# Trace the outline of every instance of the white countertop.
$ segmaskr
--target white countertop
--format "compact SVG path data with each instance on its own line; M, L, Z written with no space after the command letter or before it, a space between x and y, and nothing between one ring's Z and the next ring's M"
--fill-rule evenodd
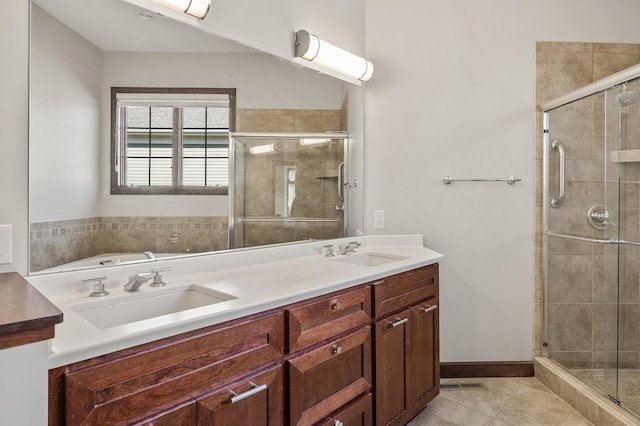
M298 244L249 250L222 252L170 260L163 260L61 273L31 276L26 279L60 309L64 316L63 323L56 326L56 334L50 345L49 368L53 368L204 327L290 304L302 300L365 283L383 277L438 262L443 255L423 247L422 235L370 236L309 242ZM96 329L69 306L82 303L148 295L189 284L195 284L235 296L235 299L110 328ZM344 255L328 258L319 253L324 245L333 244L335 248L350 241L359 241L362 245L356 253L378 253L400 257L400 259L378 266L361 265L344 262ZM154 288L145 283L135 294L122 290L129 276L168 266L172 271L163 272L166 287ZM82 283L80 279L106 275L105 285L110 294L102 298L89 297L93 284Z

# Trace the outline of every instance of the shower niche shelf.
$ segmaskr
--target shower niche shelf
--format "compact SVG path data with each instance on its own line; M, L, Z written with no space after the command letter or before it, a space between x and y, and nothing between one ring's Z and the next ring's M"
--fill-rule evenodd
M636 162L640 162L640 148L635 150L631 150L611 151L610 154L610 158L611 162L616 163Z

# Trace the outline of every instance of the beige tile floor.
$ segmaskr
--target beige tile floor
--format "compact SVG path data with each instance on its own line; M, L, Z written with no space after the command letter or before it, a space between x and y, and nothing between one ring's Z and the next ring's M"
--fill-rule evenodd
M478 426L488 425L495 426L545 426L594 425L565 402L534 377L525 378L482 378L460 379L442 379L442 384L461 383L480 383L483 388L467 388L452 390L441 390L440 394L413 420L409 424L410 426L451 425Z

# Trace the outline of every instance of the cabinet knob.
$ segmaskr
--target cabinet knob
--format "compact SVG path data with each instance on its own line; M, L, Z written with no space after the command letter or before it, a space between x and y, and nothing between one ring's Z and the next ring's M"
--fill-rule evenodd
M333 353L335 354L339 354L343 351L342 350L341 346L337 345L333 345L332 347L333 349Z
M332 303L331 308L333 310L337 310L341 308L341 303L338 301L336 301Z
M337 419L333 422L334 426L344 426L344 423L341 421Z

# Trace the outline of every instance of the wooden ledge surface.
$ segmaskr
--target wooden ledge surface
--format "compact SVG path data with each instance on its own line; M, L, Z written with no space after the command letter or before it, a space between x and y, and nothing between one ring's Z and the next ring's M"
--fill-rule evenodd
M4 349L48 339L53 337L55 325L62 322L62 313L59 309L32 286L19 273L0 273L0 349Z

